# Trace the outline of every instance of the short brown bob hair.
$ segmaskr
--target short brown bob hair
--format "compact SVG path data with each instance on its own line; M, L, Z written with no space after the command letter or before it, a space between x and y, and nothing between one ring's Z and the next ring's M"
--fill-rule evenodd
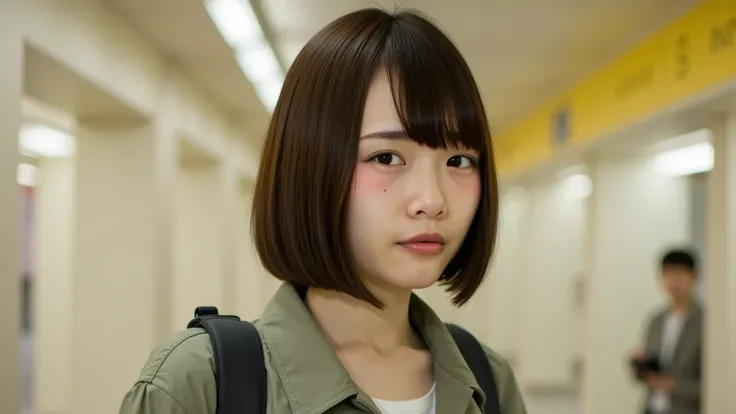
M469 300L483 281L495 247L498 216L498 185L489 129L482 100L470 69L452 42L436 27L418 13L406 11L392 14L379 9L363 9L338 18L319 32L306 44L289 69L267 133L255 188L251 224L255 247L265 268L274 276L297 286L322 288L344 292L380 308L384 306L366 287L356 274L353 255L348 244L347 208L358 151L358 145L367 93L378 70L387 71L404 130L412 140L432 148L461 146L480 151L481 196L479 205L464 242L439 279L453 296L451 301L458 307Z

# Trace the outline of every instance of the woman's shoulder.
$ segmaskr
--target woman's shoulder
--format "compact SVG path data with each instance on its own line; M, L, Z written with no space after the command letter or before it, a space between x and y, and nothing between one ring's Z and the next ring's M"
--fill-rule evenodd
M212 348L209 336L202 328L192 328L172 334L161 342L150 354L132 388L126 393L120 410L120 414L183 413L186 406L186 412L215 413L216 389Z
M523 400L511 363L508 359L484 344L483 348L492 368L497 388L501 406L504 413L513 414L524 414L527 412Z
M205 330L200 328L192 328L177 332L164 339L151 353L139 377L139 381L158 383L162 381L177 379L181 375L173 375L185 372L189 374L197 374L197 378L211 378L214 382L214 364L212 348L209 336Z
M483 349L493 369L494 373L498 378L499 381L504 380L509 380L514 379L513 373L510 360L499 353L495 351L490 347L484 344L482 344Z

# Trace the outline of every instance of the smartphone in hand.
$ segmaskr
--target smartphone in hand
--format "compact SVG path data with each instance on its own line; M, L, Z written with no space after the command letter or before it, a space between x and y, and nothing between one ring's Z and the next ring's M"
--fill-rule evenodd
M635 377L639 380L644 380L647 375L654 374L662 372L660 363L658 357L650 355L643 355L639 356L633 357L630 360L630 364L634 372Z

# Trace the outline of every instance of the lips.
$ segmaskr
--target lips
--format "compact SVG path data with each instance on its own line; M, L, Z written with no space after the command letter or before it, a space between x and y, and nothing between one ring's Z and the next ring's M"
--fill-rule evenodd
M399 242L398 245L410 252L417 255L424 256L433 256L442 252L444 247L444 239L442 235L437 233L423 233Z
M399 242L399 244L424 243L444 244L444 238L441 234L437 233L424 233L413 236L412 237Z

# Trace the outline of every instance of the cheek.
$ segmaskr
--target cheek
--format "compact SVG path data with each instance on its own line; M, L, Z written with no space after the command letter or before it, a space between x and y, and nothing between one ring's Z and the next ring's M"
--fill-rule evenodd
M388 192L390 182L390 178L387 174L377 171L375 167L369 164L358 164L356 167L353 179L352 188L353 197L361 199L366 197L370 197L382 194Z
M469 208L471 203L474 211L480 201L481 191L481 182L480 175L477 173L475 174L459 177L455 181L455 190L457 193L457 199L465 200L469 200Z
M476 172L471 179L471 183L469 185L470 189L468 190L472 193L476 200L476 204L479 199L480 199L481 191L481 182L480 175Z
M350 241L352 250L357 256L358 263L366 259L362 256L371 250L375 234L377 230L376 223L382 221L381 217L377 217L385 211L385 202L387 194L390 194L389 181L386 176L378 171L372 165L358 164L355 169L352 183L349 206L349 213Z
M470 182L468 191L471 195L473 202L471 210L472 211L471 215L471 221L478 208L480 200L481 194L481 181L479 175L475 174L473 179L471 184Z

